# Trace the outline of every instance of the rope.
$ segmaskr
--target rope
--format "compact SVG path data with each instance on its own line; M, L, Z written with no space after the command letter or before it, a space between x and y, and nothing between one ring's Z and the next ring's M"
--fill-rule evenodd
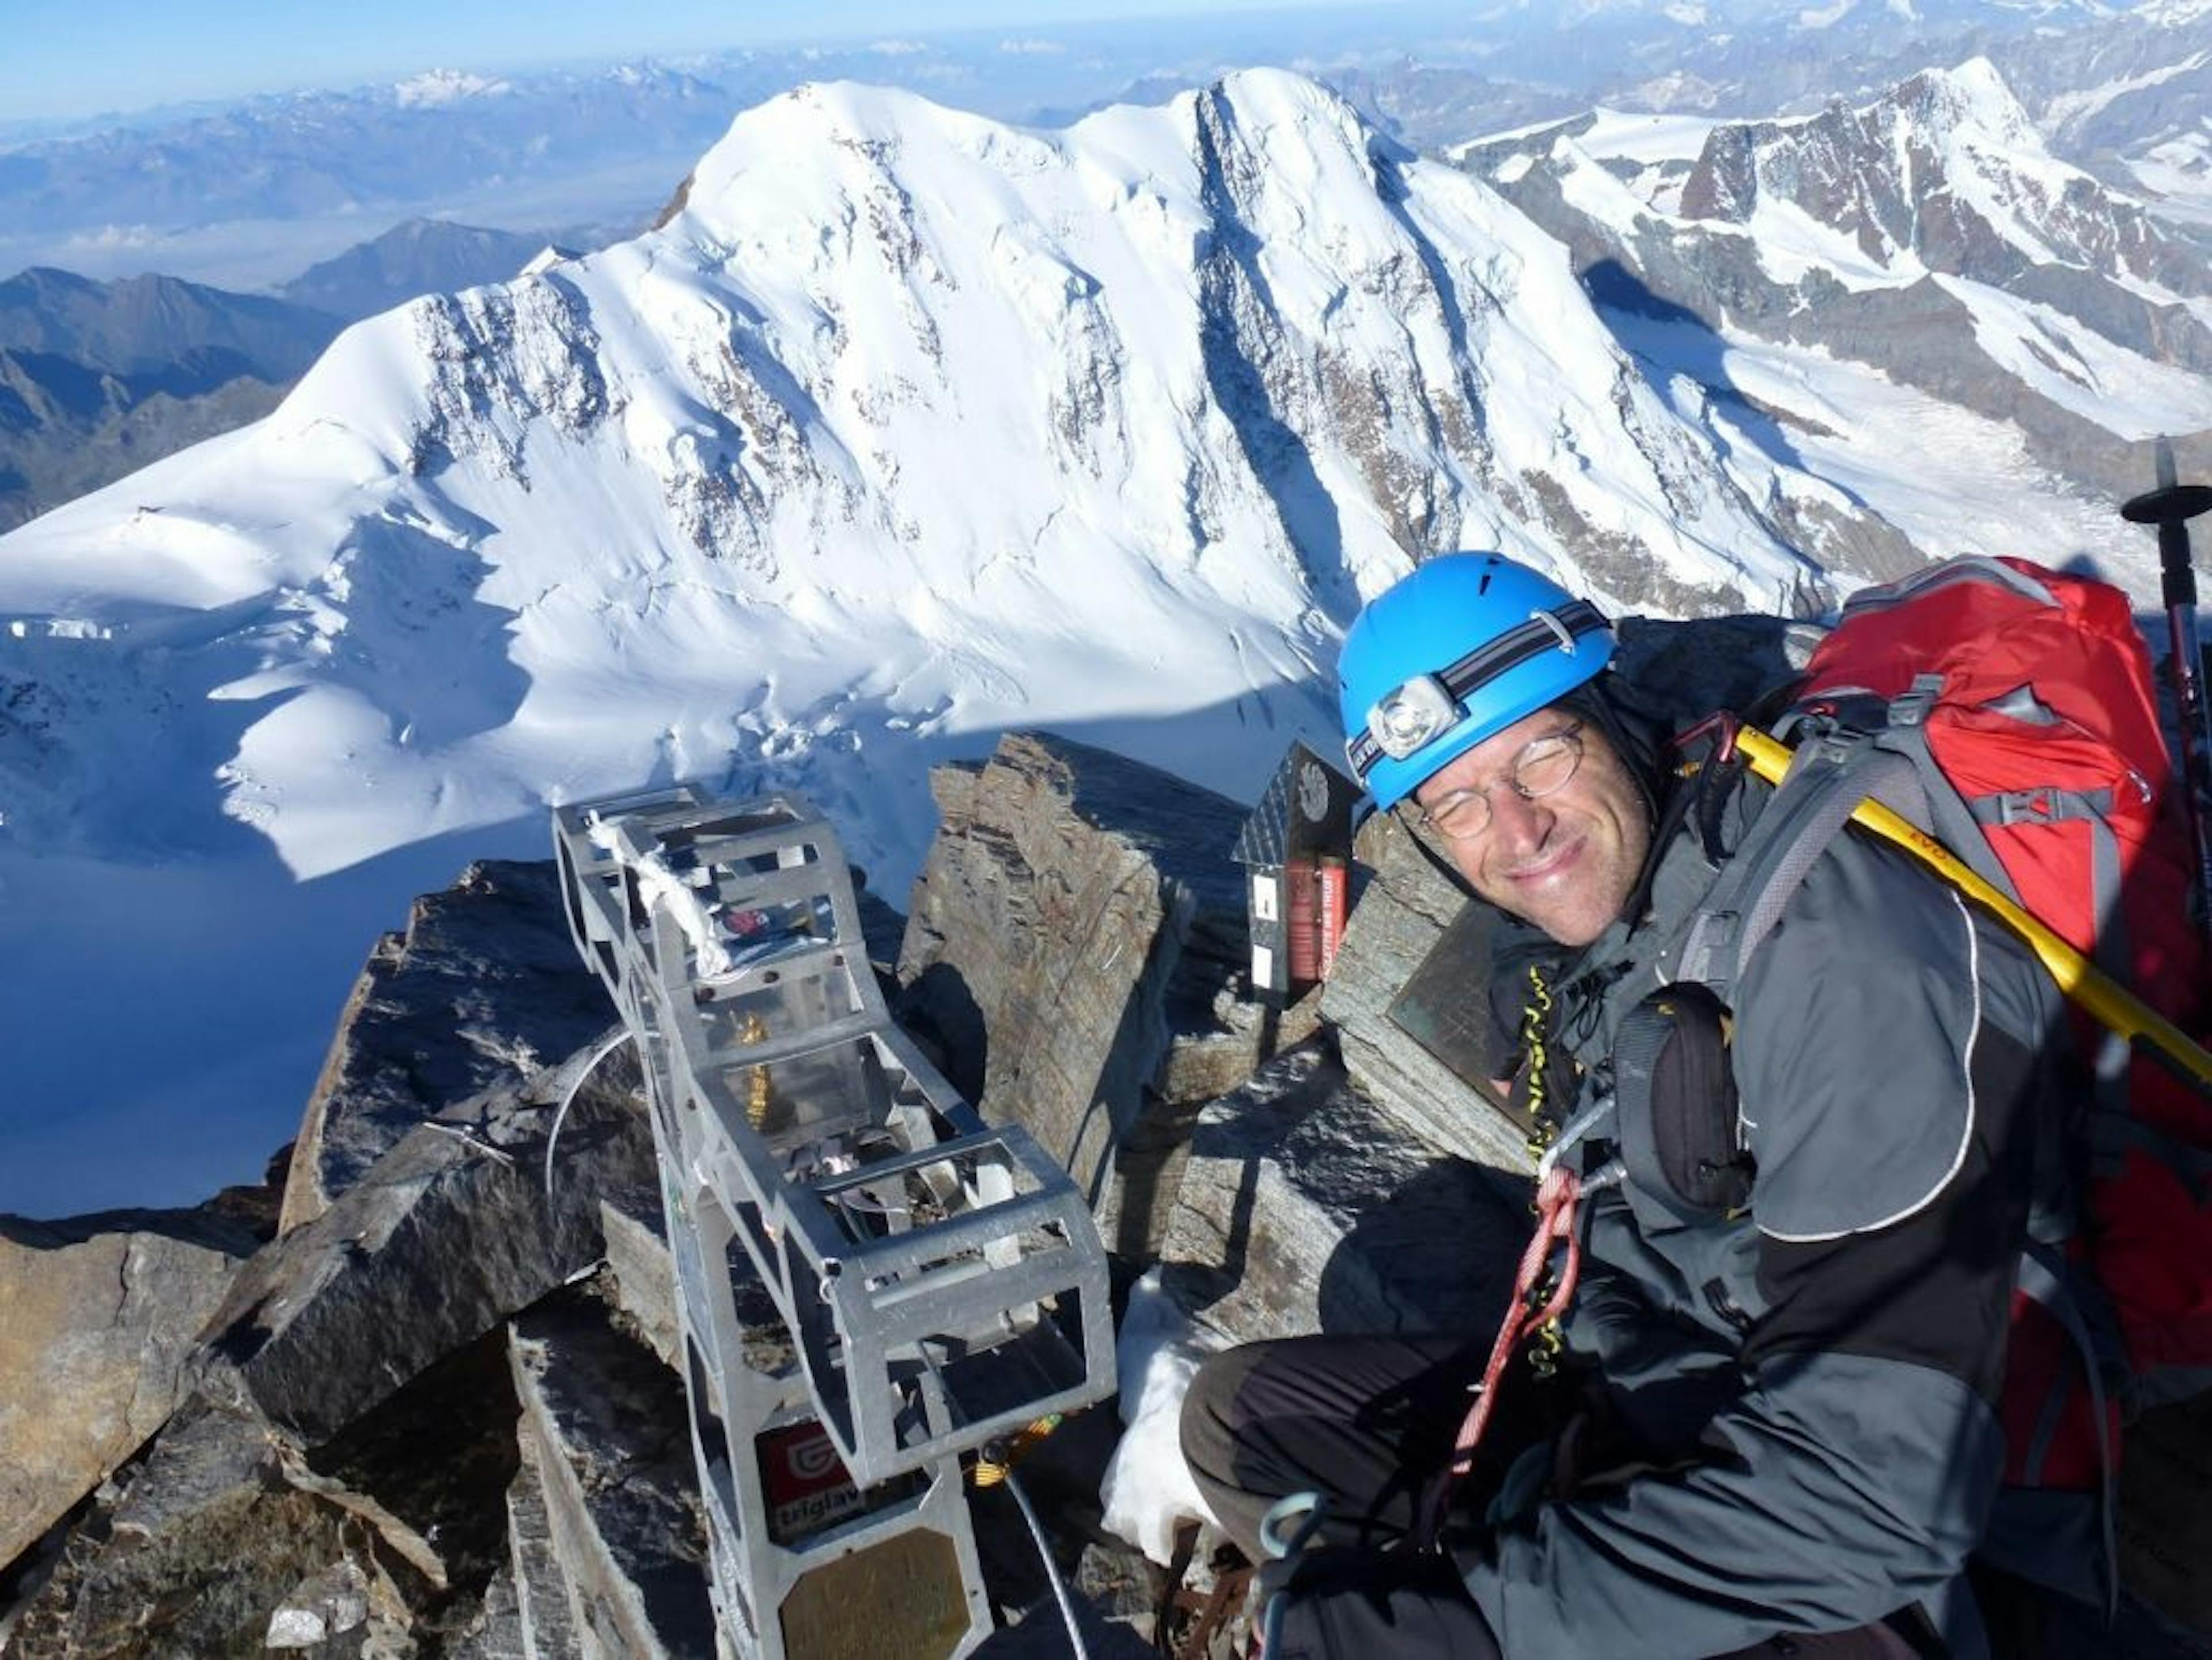
M1528 1107L1531 1127L1525 1145L1532 1161L1547 1176L1548 1156L1561 1133L1558 1116L1547 1098L1549 1060L1547 1037L1554 1000L1540 966L1532 963L1527 970L1530 994L1523 1007L1521 1032L1528 1077ZM1528 1357L1533 1374L1542 1379L1556 1373L1558 1358L1565 1346L1558 1318L1548 1317L1537 1324L1530 1336ZM1535 1307L1549 1305L1554 1284L1547 1268L1535 1281L1516 1288L1516 1301L1522 1306Z
M1532 962L1526 970L1531 990L1522 1012L1521 1033L1529 1082L1527 1100L1531 1126L1525 1146L1532 1160L1540 1161L1558 1132L1555 1117L1548 1110L1547 1031L1553 999L1539 966Z
M553 1197L555 1152L563 1121L582 1085L614 1049L632 1038L632 1031L625 1025L614 1030L582 1066L566 1091L549 1129L544 1162L544 1190L549 1203Z
M1556 1164L1541 1181L1536 1200L1537 1225L1521 1261L1513 1292L1468 1416L1463 1423L1450 1463L1432 1499L1425 1533L1431 1541L1438 1539L1454 1488L1471 1472L1480 1444L1492 1419L1500 1384L1517 1345L1526 1337L1554 1323L1573 1296L1582 1262L1577 1229L1577 1211L1582 1184L1570 1171ZM1549 1278L1553 1246L1564 1246L1565 1255L1555 1278Z
M1063 1421L1063 1414L1054 1413L1044 1415L1003 1442L989 1444L970 1474L979 1488L1003 1484L1014 1499L1032 1537L1066 1630L1075 1660L1089 1660L1089 1653L1070 1597L1053 1556L1050 1543L1024 1487L1013 1474L1012 1463ZM942 1389L945 1388L943 1374L924 1345L921 1351L921 1360ZM945 1401L956 1421L965 1420L956 1398L946 1389ZM987 1477L983 1473L988 1465L995 1473Z
M1036 1542L1044 1570L1064 1621L1076 1660L1089 1660L1089 1653L1069 1594L1052 1555L1048 1541L1024 1489L1009 1468L1002 1472L1005 1485L1014 1498Z

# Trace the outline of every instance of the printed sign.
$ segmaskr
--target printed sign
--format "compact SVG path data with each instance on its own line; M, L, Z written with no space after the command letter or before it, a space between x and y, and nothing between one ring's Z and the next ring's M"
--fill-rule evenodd
M809 1420L764 1433L757 1440L771 1537L785 1543L864 1508L863 1498L853 1483L826 1430L818 1421Z

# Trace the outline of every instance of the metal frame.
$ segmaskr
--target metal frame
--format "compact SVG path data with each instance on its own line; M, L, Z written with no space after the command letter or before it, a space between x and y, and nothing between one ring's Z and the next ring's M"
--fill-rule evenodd
M850 873L832 827L794 794L722 802L679 785L556 808L553 836L573 936L637 1039L650 1096L685 1345L693 1437L708 1515L717 1611L741 1654L784 1654L778 1610L809 1572L919 1529L943 1535L958 1577L967 1630L948 1652L964 1652L989 1631L957 1457L1045 1416L1101 1399L1115 1387L1104 1251L1080 1192L1020 1127L988 1127L892 1021L868 960ZM799 1540L775 1535L757 1448L782 1427L817 1418L861 1495L862 1509Z

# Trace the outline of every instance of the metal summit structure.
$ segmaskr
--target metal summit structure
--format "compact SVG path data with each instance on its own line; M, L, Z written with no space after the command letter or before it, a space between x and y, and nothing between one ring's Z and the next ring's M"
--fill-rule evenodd
M991 1631L959 1458L1113 1391L1114 1355L1104 1254L1083 1196L1023 1128L986 1125L891 1019L867 958L851 875L831 825L797 795L725 802L680 786L556 808L553 835L572 932L583 958L606 985L637 1044L648 1089L677 1289L694 1449L708 1521L712 1592L726 1649L749 1660L830 1653L964 1654Z

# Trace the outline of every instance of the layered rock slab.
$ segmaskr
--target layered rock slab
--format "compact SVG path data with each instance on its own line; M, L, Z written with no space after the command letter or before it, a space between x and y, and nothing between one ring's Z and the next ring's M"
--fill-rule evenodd
M441 1357L465 1345L599 1261L605 1250L600 1205L610 1199L634 1215L658 1206L656 1163L633 1056L619 1048L577 1087L560 1137L550 1195L544 1185L546 1140L568 1080L561 1069L541 1073L522 1090L499 1090L416 1127L325 1213L268 1247L240 1274L208 1327L198 1382L216 1399L245 1399L309 1445L322 1443Z
M567 1630L583 1654L669 1660L715 1653L714 1620L708 1590L705 1526L681 1383L646 1346L619 1329L607 1303L582 1286L556 1294L516 1319L509 1327L511 1365L522 1411L520 1434L544 1512L544 1547L556 1572L567 1618L547 1605L556 1591L540 1568L523 1574L534 1620Z
M240 1263L258 1243L245 1229L198 1211L108 1213L45 1224L0 1216L0 1567L12 1561L157 1431L179 1402L198 1331L221 1303Z
M1245 808L1153 769L1054 735L1010 733L986 763L938 768L931 780L943 821L914 893L899 966L899 1018L938 1047L951 1079L992 1121L1021 1122L1074 1177L1099 1214L1109 1248L1139 1259L1152 1255L1164 1225L1173 1160L1197 1107L1248 1073L1260 1053L1261 1012L1233 994L1247 949L1243 881L1229 858Z
M1528 1231L1525 1188L1474 1162L1442 1152L1354 1084L1323 1041L1288 1051L1199 1115L1168 1232L1163 1282L1177 1304L1214 1335L1230 1343L1320 1333L1461 1331L1481 1335L1494 1328Z

